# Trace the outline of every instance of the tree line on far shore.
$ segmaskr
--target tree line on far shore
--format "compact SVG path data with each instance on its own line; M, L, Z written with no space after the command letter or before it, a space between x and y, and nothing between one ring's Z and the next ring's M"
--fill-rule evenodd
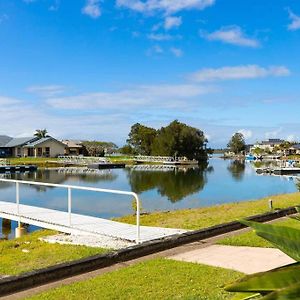
M175 120L167 126L157 130L153 128L137 123L132 126L127 140L127 144L120 149L120 152L124 154L134 155L173 156L181 157L186 156L188 159L205 160L209 151L206 147L207 141L203 131L194 127L189 126L176 120Z

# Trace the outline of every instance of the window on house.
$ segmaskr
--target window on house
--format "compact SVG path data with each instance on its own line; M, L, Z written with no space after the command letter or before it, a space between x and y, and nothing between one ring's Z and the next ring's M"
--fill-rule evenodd
M50 155L50 147L46 147L45 149L45 153L46 157L49 157Z

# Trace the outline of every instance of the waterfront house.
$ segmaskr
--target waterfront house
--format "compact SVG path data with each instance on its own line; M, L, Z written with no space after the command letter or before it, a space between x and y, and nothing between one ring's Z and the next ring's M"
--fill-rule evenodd
M63 155L66 147L63 143L50 136L42 138L36 137L32 137L14 138L6 136L0 136L0 157L55 157L59 155Z
M67 155L75 155L73 156L83 155L85 154L84 147L82 143L82 141L76 140L62 140L61 142L66 145L65 152L64 154Z

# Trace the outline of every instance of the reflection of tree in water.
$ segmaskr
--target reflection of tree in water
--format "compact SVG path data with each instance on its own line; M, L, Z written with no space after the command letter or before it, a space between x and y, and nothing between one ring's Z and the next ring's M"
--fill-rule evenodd
M195 193L203 189L207 181L206 173L207 163L203 164L205 165L200 165L199 168L181 168L173 170L168 171L148 170L143 171L139 170L129 170L128 175L129 182L133 191L139 193L156 188L162 196L167 196L171 202L176 202L191 194ZM211 173L214 169L209 169Z
M244 176L245 168L245 161L235 160L230 163L230 164L227 168L228 170L231 174L233 178L234 179L238 181L242 180L243 176Z

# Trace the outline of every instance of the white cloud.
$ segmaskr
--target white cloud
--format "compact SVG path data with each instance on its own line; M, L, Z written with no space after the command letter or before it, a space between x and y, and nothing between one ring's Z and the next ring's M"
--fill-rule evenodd
M289 17L291 21L292 22L288 25L288 29L292 31L294 31L300 29L300 16L297 15L292 12L291 9L288 8L288 11Z
M20 100L13 98L2 96L0 96L0 112L3 105L4 106L17 104L21 101Z
M284 66L271 66L266 68L256 65L240 65L242 66L228 67L224 67L215 69L211 68L202 69L188 76L190 79L197 82L211 81L224 80L252 79L257 78L286 76L290 75L289 69Z
M56 96L61 94L64 93L65 89L67 89L63 86L59 85L49 85L47 86L32 86L27 88L27 92L35 94L41 97L45 97L47 98Z
M229 27L224 27L218 30L211 33L201 32L200 30L200 35L204 38L210 41L220 41L226 43L245 47L256 48L260 46L260 45L259 41L253 38L251 38L247 37L240 27L236 26L231 26Z
M166 41L174 39L174 37L168 34L156 34L152 33L148 35L148 39L158 41Z
M156 111L159 108L171 108L186 107L187 100L206 94L215 92L214 88L188 84L184 84L174 85L162 84L160 85L143 85L115 92L104 92L90 93L72 96L62 97L58 97L47 99L47 103L53 108L73 110L101 110L106 109L123 110L141 110L147 108L155 108Z
M169 30L173 28L178 28L182 23L182 18L180 17L176 17L168 16L170 17L166 17L164 24L164 28L167 30Z
M91 17L92 18L98 18L101 14L100 4L100 0L86 0L86 4L82 9L82 13L87 15Z
M183 56L183 52L182 50L178 48L173 47L171 48L170 49L170 50L175 57L181 57Z
M295 136L297 135L291 134L287 136L286 139L287 141L292 142L296 141L299 139Z
M242 134L243 134L243 135L245 139L249 139L253 136L253 132L250 130L244 129L240 129L238 132Z
M147 50L146 54L149 56L153 55L154 54L160 54L164 53L164 50L158 45L154 45L154 46Z
M272 131L270 131L265 133L265 137L269 139L270 138L279 138L279 135L282 134L283 130L283 129L284 128L280 127L276 129L275 129Z
M214 5L215 0L148 0L144 1L138 0L117 0L116 2L118 7L124 7L138 12L145 13L151 13L157 11L161 11L167 14L172 14L184 10L189 10L193 9L202 10L210 6Z

